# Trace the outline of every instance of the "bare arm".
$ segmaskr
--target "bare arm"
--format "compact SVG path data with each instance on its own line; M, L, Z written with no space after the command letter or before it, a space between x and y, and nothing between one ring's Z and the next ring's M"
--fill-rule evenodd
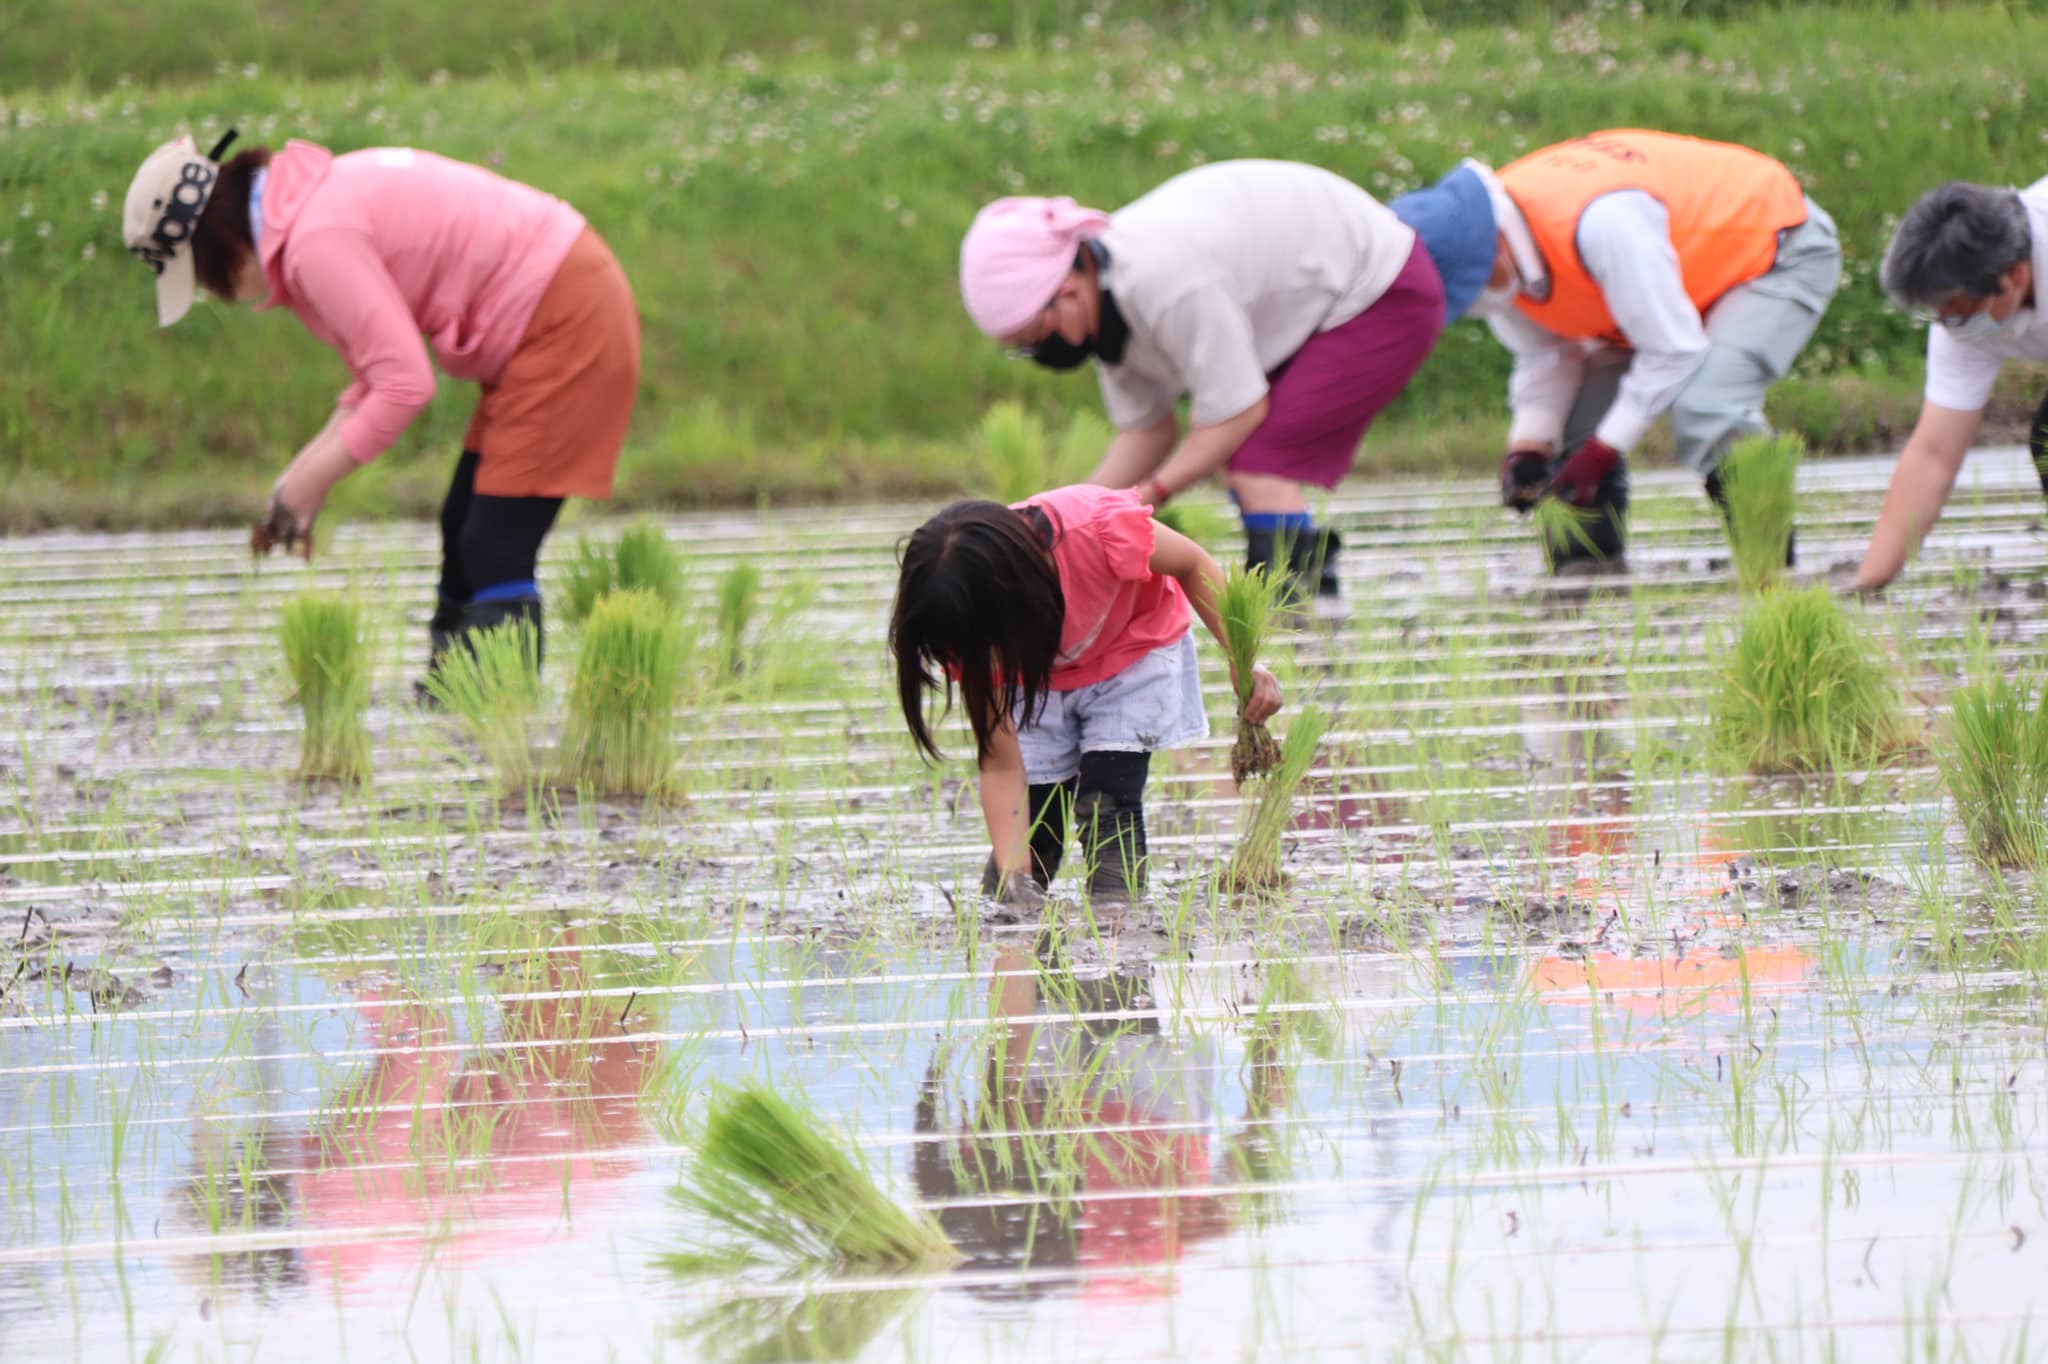
M1119 430L1088 482L1114 488L1129 488L1151 475L1168 456L1178 435L1178 421L1171 412L1150 427L1133 430Z
M1877 522L1855 581L1859 591L1880 588L1894 579L1939 518L1970 445L1981 425L1982 411L1962 411L1926 402L1898 461Z
M1241 445L1266 418L1270 405L1269 398L1262 396L1248 408L1219 423L1193 428L1180 446L1152 476L1163 497L1170 497L1222 469Z
M1221 647L1225 645L1224 626L1216 601L1225 576L1219 564L1197 543L1166 526L1154 525L1155 546L1149 567L1180 582L1197 616ZM1255 669L1252 695L1246 707L1246 718L1255 721L1267 719L1281 708L1282 699L1276 678L1262 666Z
M1005 878L1030 876L1028 786L1014 723L1007 716L991 735L988 751L979 766L979 797L991 840L995 865Z

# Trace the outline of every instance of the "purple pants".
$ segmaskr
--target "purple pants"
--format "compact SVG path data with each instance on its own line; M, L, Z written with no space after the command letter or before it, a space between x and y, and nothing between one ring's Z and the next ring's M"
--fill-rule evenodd
M1312 337L1269 378L1269 414L1232 456L1227 467L1234 473L1269 475L1333 489L1354 463L1359 445L1374 418L1398 395L1428 357L1445 323L1444 291L1437 269L1418 238L1407 261L1386 293L1355 318Z

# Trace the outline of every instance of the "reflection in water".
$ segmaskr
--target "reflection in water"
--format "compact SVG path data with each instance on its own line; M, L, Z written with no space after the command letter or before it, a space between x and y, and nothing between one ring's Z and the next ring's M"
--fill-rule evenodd
M575 1188L638 1170L638 1160L615 1153L641 1138L640 1094L657 1045L621 1035L621 1020L585 990L567 932L524 973L503 975L490 1039L462 1045L448 1009L395 986L365 981L354 986L359 1042L375 1052L370 1061L327 1095L310 1129L288 1133L258 1119L238 1133L232 1116L207 1116L195 1122L190 1173L179 1200L193 1231L297 1231L316 1243L209 1256L204 1271L214 1283L242 1287L266 1301L281 1289L322 1279L348 1286L381 1269L410 1270L431 1241L453 1257L515 1249L456 1229L471 1220L563 1217ZM280 1094L275 1075L259 1075L258 1095Z
M1293 1025L1311 1014L1260 1014L1252 1020L1243 1073L1247 1109L1218 1152L1215 1147L1218 1048L1210 1037L1163 1031L1153 1005L1151 968L1082 979L1015 946L998 952L989 1002L998 1028L971 1079L957 1076L946 1048L934 1052L919 1090L912 1180L972 1269L1078 1269L1084 1293L1099 1297L1151 1296L1174 1291L1173 1268L1187 1250L1267 1211L1214 1186L1285 1173L1288 1153L1267 1124L1287 1105L1292 1089ZM1022 1276L973 1291L1001 1297L1030 1297L1047 1290L1047 1280Z
M1725 949L1707 947L1675 956L1633 957L1599 951L1576 958L1548 956L1531 965L1530 981L1544 1003L1597 1005L1672 1022L1704 1013L1727 1014L1741 1012L1750 993L1760 987L1792 987L1804 985L1815 968L1810 954L1795 947Z

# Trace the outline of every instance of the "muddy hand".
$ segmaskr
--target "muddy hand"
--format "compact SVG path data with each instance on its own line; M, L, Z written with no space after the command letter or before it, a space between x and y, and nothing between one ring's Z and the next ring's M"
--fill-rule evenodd
M313 555L312 516L302 517L288 506L281 491L273 490L262 521L251 533L252 551L265 554L274 546L281 544L288 552L299 552L309 563Z
M1033 911L1043 908L1046 898L1045 890L1030 873L1021 870L1008 873L1000 872L991 856L985 864L982 882L982 894L1002 907Z

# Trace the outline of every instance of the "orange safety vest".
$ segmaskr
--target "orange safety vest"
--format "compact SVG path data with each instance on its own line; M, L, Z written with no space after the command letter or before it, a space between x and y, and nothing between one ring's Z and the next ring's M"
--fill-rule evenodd
M1785 165L1749 148L1673 134L1626 129L1600 132L1532 152L1497 171L1499 181L1523 215L1549 271L1550 295L1541 301L1522 294L1515 303L1530 319L1559 336L1627 343L1610 313L1601 286L1588 274L1577 248L1577 228L1584 211L1597 198L1622 190L1646 190L1664 205L1687 296L1703 315L1730 288L1766 273L1775 261L1779 233L1806 221L1804 191Z

